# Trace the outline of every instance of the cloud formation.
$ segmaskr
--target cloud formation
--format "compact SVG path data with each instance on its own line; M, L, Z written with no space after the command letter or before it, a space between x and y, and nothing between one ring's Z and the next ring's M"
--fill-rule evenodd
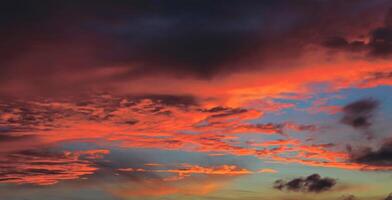
M333 149L331 144L306 144L302 141L288 138L291 131L298 132L314 132L318 130L318 126L311 124L300 124L292 122L270 123L249 123L261 116L263 112L249 109L220 106L208 107L194 97L166 95L122 96L103 94L86 97L81 99L46 100L19 101L12 109L5 109L0 116L0 124L9 127L7 135L18 137L23 136L30 132L32 139L23 139L13 140L14 144L18 141L17 150L7 146L1 146L0 150L7 152L19 151L25 148L53 145L68 141L81 141L113 143L122 148L150 148L164 150L178 150L182 151L241 156L253 156L258 158L275 160L281 162L290 162L308 165L321 165L327 167L351 168L358 169L361 165L353 166L343 163L348 154ZM282 139L276 140L269 140L241 141L241 136L250 134L265 135L276 135ZM5 102L1 105L5 108L9 107L9 103ZM31 122L22 120L28 116ZM79 134L82 129L84 134Z
M360 149L357 151L352 152L352 161L358 163L367 164L365 165L373 166L390 167L391 170L392 164L392 141L387 141L382 144L378 149L364 148Z
M379 105L379 102L373 99L362 99L357 101L356 101L349 104L343 107L343 114L344 114L341 120L341 122L345 124L353 127L358 129L362 129L370 127L372 124L371 120L375 112Z
M273 187L276 189L297 192L311 192L318 193L327 191L334 187L336 184L336 179L330 178L327 177L323 178L318 174L312 174L307 177L303 178L304 177L297 178L287 181L280 179L276 181L275 182Z
M338 30L344 32L355 31L361 28L365 22L372 23L376 17L363 17L360 24L357 19L369 12L378 13L391 3L385 2L371 2L363 0L359 2L325 1L302 0L300 4L285 0L271 2L245 1L206 2L173 0L168 2L149 1L123 2L116 3L101 1L62 1L54 3L50 1L43 1L38 4L30 1L24 4L8 1L4 3L2 13L7 16L0 23L8 29L0 34L0 39L4 47L0 54L0 83L8 87L1 88L0 92L7 95L40 94L51 95L68 91L75 92L95 88L106 88L110 85L123 81L128 81L126 86L134 89L139 87L128 83L147 77L153 77L162 75L203 80L208 80L246 71L282 71L296 67L292 64L305 53L308 46ZM337 21L347 21L349 25L333 23ZM334 9L334 15L330 14L330 9Z
M340 121L344 124L348 125L354 128L355 129L363 131L367 137L367 139L371 139L373 138L373 134L370 130L369 128L371 127L373 120L374 115L376 111L379 106L379 102L377 100L369 98L365 98L367 99L361 99L357 101L350 103L342 108L343 114L343 116Z
M30 184L39 185L51 185L61 181L81 178L79 177L92 174L99 169L95 167L92 161L104 155L110 153L106 150L94 150L75 152L54 152L42 150L27 150L23 151L4 155L5 154L0 154L0 183Z
M132 168L124 168L118 169L119 171L126 172L144 173L148 172L153 173L161 173L178 174L175 176L168 176L162 180L169 181L177 181L185 178L192 175L206 175L231 176L235 176L248 175L254 173L247 169L241 168L235 165L226 165L207 167L197 165L193 165L184 163L177 169L152 169L136 168L138 169Z
M392 52L392 44L391 46L392 38L392 7L385 16L384 22L383 26L372 29L367 37L368 41L363 40L359 39L355 39L350 41L344 37L338 36L330 37L324 41L323 45L329 48L355 52L363 51L367 51L368 56L375 57L384 57L388 58Z

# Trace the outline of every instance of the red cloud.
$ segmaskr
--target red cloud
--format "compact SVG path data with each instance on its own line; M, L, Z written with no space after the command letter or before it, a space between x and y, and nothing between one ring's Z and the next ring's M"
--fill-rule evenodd
M92 150L88 151L70 152L55 153L47 151L25 151L0 156L0 182L5 183L27 184L46 185L51 185L63 180L68 180L77 179L85 175L93 174L98 168L95 167L91 161L91 159L95 159L100 158L103 154L107 154L109 150Z

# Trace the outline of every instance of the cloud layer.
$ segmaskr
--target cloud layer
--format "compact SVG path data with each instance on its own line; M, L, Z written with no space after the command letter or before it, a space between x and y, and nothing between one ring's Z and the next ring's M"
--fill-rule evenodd
M13 1L5 1L2 12L6 17L0 23L8 29L1 33L0 38L4 47L0 54L0 64L3 66L0 71L0 83L8 85L1 92L7 94L51 95L72 90L82 91L94 88L104 88L121 81L132 82L136 79L160 75L206 80L246 71L284 71L296 67L292 64L305 53L308 46L318 44L321 39L333 34L338 30L345 33L356 31L362 28L364 23L370 24L377 19L379 10L385 10L389 3L378 1L373 2L365 1L354 2L302 0L300 4L285 0L270 2L242 1L208 2L172 0L168 2L143 1L114 3L102 1L62 1L54 3L50 1L43 1L38 4L30 1L24 4L19 4ZM374 33L382 39L389 29L384 29ZM369 18L368 11L373 13ZM348 23L332 23L339 21ZM362 17L359 23L357 17ZM330 14L331 8L335 13Z

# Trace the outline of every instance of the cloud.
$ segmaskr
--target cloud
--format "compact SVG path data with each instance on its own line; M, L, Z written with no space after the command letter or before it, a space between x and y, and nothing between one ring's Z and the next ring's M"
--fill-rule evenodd
M285 132L292 131L296 131L303 132L307 131L310 132L314 132L319 129L316 125L312 124L299 124L291 122L273 123L247 123L245 122L235 126L229 131L227 132L239 134L241 133L245 133L250 134L248 133L269 134L279 134L283 135L287 133Z
M143 178L139 179L122 179L122 183L112 183L105 186L113 195L120 196L125 198L133 196L161 196L177 194L194 195L204 195L220 189L230 181L238 177L248 175L254 173L254 172L234 164L212 165L206 166L190 164L186 163L182 164L171 164L155 163L151 165L147 163L142 166L125 168L117 168L117 173L119 173L121 177L134 176ZM151 176L153 174L156 176Z
M386 197L385 200L392 200L392 193Z
M342 108L343 116L340 121L344 124L348 125L354 128L363 131L366 135L368 140L373 138L373 133L368 129L371 127L373 119L375 112L379 106L379 101L376 100L371 98L364 98L366 99L361 99L354 102L350 103Z
M323 178L318 174L313 174L305 178L301 177L297 178L287 181L281 179L276 181L275 182L273 187L276 189L280 190L284 190L298 192L312 192L316 193L323 192L330 190L332 187L336 185L336 179L329 178L327 177Z
M207 167L197 165L193 165L185 163L181 165L178 169L155 169L133 168L122 168L117 170L124 172L147 173L145 172L152 173L167 173L171 174L173 173L178 175L174 176L169 176L164 178L163 180L170 181L175 181L180 180L192 175L204 175L227 176L235 176L248 175L254 173L247 169L241 168L235 165L226 165Z
M379 104L380 103L376 100L372 99L368 98L370 99L362 99L351 103L343 107L343 111L344 115L341 120L341 122L345 124L353 127L359 129L367 128L371 126L372 124L371 120L374 114L374 111L378 108Z
M345 152L334 150L332 144L307 144L300 140L290 139L284 130L299 132L318 131L318 126L310 124L299 124L292 122L260 123L252 123L251 121L262 117L262 112L248 108L221 106L210 106L196 97L184 95L136 95L92 94L81 98L36 100L9 102L4 100L0 106L5 111L0 114L0 124L11 126L13 129L6 129L8 135L16 136L27 135L32 135L33 139L7 141L7 144L13 143L18 145L2 145L1 150L5 152L20 151L31 148L52 146L63 142L76 141L110 144L123 148L150 148L162 150L173 150L189 152L196 152L215 155L253 156L262 159L268 159L285 163L298 163L313 166L335 167L349 169L361 169L366 165L357 163L345 163L349 155ZM256 139L252 141L242 141L243 134L276 134L280 139L274 140ZM29 123L23 120L25 118L31 119ZM84 134L80 134L82 129Z
M390 3L361 1L357 3L336 1L319 1L303 0L300 4L285 0L271 2L245 1L206 2L194 1L186 2L174 0L169 2L144 1L135 3L123 2L117 3L101 1L69 1L56 3L45 1L20 5L12 1L5 1L2 14L6 17L0 23L9 28L0 35L1 42L4 47L0 54L0 80L2 93L15 95L40 94L52 95L69 91L73 93L94 88L114 88L113 84L123 81L128 89L140 88L141 86L128 83L147 77L166 76L177 78L190 78L200 80L209 80L246 71L266 71L273 70L282 71L293 68L292 64L306 52L306 47L333 31L338 30L354 32L366 22L371 23L374 17L362 18L361 23L357 20L362 14L385 8ZM337 24L336 21L346 21L351 25ZM334 8L334 15L330 15L330 8ZM60 7L62 12L57 12Z
M357 151L355 151L351 152L351 161L357 163L365 164L370 166L391 167L392 167L392 141L388 141L381 145L382 146L378 149L374 150L370 148L363 148Z
M95 150L75 152L56 152L44 150L38 150L26 150L3 155L5 154L0 155L0 183L30 184L39 185L50 185L58 183L60 181L76 179L80 178L81 176L93 174L97 169L93 164L93 160L101 158L102 155L108 154L108 150Z
M385 16L384 22L383 26L372 29L368 35L369 41L361 40L355 40L349 41L346 38L338 36L331 37L325 40L323 44L326 48L337 49L347 51L368 51L368 56L375 57L389 57L392 52L392 44L391 46L392 38L392 7Z
M363 41L356 40L354 41L347 41L344 37L340 37L336 36L335 37L331 37L326 39L323 43L323 45L329 48L339 49L343 50L354 51L360 51L366 49L367 47Z
M392 79L392 71L388 71L384 72L377 72L371 73L366 81L371 81L386 79Z
M54 81L53 77L75 71L94 71L107 65L125 65L125 69L122 73L111 75L102 80L113 79L117 80L137 78L144 75L163 73L191 76L206 79L221 73L231 73L242 68L226 64L236 62L257 52L265 46L274 46L266 43L273 35L267 26L263 26L265 17L260 10L265 10L269 5L264 3L227 1L223 7L218 2L208 3L194 1L186 3L180 1L162 2L155 6L156 2L148 1L144 3L130 3L124 2L117 4L106 2L72 2L72 6L79 9L71 9L68 3L60 2L58 6L63 7L63 12L68 14L69 19L62 17L64 15L53 12L52 3L45 1L38 4L16 5L8 1L3 8L14 11L5 13L8 17L2 24L14 24L9 26L11 31L3 33L5 48L7 52L2 52L1 63L6 65L7 70L2 70L2 75L6 74L11 75L16 79L25 78L37 85L45 86L42 78L55 82L55 86L64 87L60 82ZM11 70L11 66L24 69L23 73ZM29 32L29 38L16 27L24 27L25 32ZM278 10L282 3L273 3L273 7ZM37 78L39 74L45 70L46 77ZM33 63L35 71L28 67L26 63ZM106 15L97 15L101 10L105 10ZM307 8L298 8L296 15ZM237 18L230 18L234 9ZM56 21L63 21L60 27ZM5 81L6 76L2 76L0 80ZM285 17L283 12L277 15ZM19 33L11 35L14 31ZM50 89L51 85L44 88Z

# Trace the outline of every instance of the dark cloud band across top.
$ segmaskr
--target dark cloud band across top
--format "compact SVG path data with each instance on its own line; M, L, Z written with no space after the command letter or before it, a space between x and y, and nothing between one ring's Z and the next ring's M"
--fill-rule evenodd
M0 39L3 47L0 51L0 84L29 86L29 90L42 90L49 92L64 90L74 90L93 85L105 86L109 81L132 80L142 77L161 74L202 79L209 79L246 70L262 70L266 69L281 70L282 66L292 66L284 63L277 69L267 63L274 62L293 62L303 53L305 47L338 30L343 32L354 31L359 26L357 18L366 12L383 9L389 6L385 1L317 1L306 0L294 1L285 0L271 1L219 1L181 1L177 0L161 1L70 1L8 1L2 2L1 13L2 13ZM121 73L95 77L94 73L112 66L122 67ZM74 78L75 73L86 77L81 81ZM336 21L346 21L351 25L339 24L334 25Z

